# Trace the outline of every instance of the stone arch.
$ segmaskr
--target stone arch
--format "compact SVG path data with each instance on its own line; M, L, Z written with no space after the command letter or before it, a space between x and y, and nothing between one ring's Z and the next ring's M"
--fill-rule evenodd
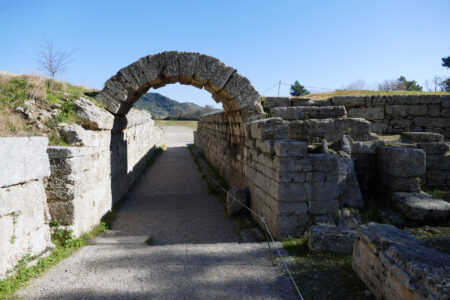
M138 99L152 87L156 89L171 83L179 83L205 89L211 93L213 98L217 103L221 102L226 113L240 111L243 121L255 119L265 116L261 105L261 97L248 79L238 73L234 68L227 66L216 58L202 54L190 52L167 51L144 57L122 69L118 73L107 80L102 91L96 97L110 112L116 115L123 115L127 113Z

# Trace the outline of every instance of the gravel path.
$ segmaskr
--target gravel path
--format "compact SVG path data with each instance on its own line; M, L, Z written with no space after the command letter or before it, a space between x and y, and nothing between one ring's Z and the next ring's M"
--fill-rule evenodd
M238 243L240 237L234 230L235 223L224 217L224 204L209 192L185 144L192 143L192 129L185 127L168 127L163 131L168 148L145 173L129 193L126 200L118 213L112 231L98 238L75 254L33 281L29 286L16 294L19 298L34 299L206 299L222 298L227 299L296 299L289 279L278 266L273 267L268 256L267 245L263 243ZM151 235L154 246L148 246L143 243Z

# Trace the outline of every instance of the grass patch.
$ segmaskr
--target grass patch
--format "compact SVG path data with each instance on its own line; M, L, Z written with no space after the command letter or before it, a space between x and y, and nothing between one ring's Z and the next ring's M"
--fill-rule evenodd
M450 254L450 227L430 226L421 226L423 227L409 228L404 229L408 231L415 236L415 237L424 241L425 245L429 247L445 253Z
M77 251L95 237L106 231L106 226L104 223L100 223L89 232L77 239L73 238L73 233L69 230L61 228L57 228L52 235L52 240L56 246L47 257L39 258L35 266L28 267L29 262L31 261L30 257L23 258L18 264L15 269L15 274L8 278L0 281L0 298L5 298L11 296L31 279L36 277L40 274L67 258ZM54 227L60 224L53 223Z
M287 240L283 242L284 247L293 258L295 263L290 269L302 294L305 299L375 299L364 284L354 272L351 267L351 255L337 254L328 254L317 253L310 251L307 245L309 238L305 235L299 238Z
M165 126L170 126L187 127L191 128L195 130L196 130L198 125L198 121L178 120L155 120L155 124Z
M309 94L298 98L306 98L310 99L314 101L326 100L338 96L377 96L400 95L449 95L449 92L436 92L414 91L383 91L361 90L335 90L335 91L319 93Z
M150 237L146 239L144 243L149 246L153 245L153 241L152 236L148 236Z
M45 135L49 136L50 145L66 145L65 141L60 138L57 126L57 124L62 122L71 123L79 123L79 120L74 110L74 101L80 97L84 97L89 99L100 106L92 96L94 90L79 86L72 85L64 82L52 80L38 75L22 75L0 72L0 136L24 136ZM46 112L50 114L54 108L58 110L57 114L52 113L51 117L45 120L38 120L38 112ZM24 117L26 116L17 110L26 111L31 108L36 112L28 119ZM41 127L36 125L40 123Z
M450 202L450 191L446 190L434 190L432 191L426 191L426 193L430 194L433 198L437 199L441 199L445 201Z

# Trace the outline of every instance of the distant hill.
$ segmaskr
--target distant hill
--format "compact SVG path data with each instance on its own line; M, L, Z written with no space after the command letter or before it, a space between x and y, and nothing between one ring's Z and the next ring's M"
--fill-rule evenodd
M184 119L197 119L203 114L220 110L209 106L202 107L193 103L187 102L180 102L176 101L158 93L145 93L134 105L134 107L142 110L146 110L150 112L154 118Z

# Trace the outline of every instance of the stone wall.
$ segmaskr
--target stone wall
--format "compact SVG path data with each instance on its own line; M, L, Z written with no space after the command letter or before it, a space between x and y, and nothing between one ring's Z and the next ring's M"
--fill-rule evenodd
M442 133L446 139L450 139L450 95L390 95L388 96L346 97L334 97L328 101L333 105L346 106L348 116L354 118L364 118L372 123L372 131L379 134L398 134L405 131L428 132Z
M251 208L264 217L272 233L279 238L292 234L302 234L312 223L335 223L341 206L361 207L362 199L353 170L353 162L349 159L340 159L329 153L308 154L307 143L289 139L290 126L280 118L271 118L243 123L238 112L233 114L227 113L219 113L202 117L195 133L195 144L204 150L206 158L213 164L229 183L246 190Z
M70 126L65 130L65 135L77 141L79 147L49 147L48 151L51 167L51 175L48 179L46 187L49 208L52 219L56 219L63 225L71 225L74 232L77 236L89 230L100 221L101 217L111 209L112 205L121 199L142 172L155 147L161 145L161 129L155 126L150 114L144 111L132 110L125 116L114 116L106 112L103 119L98 116L96 120L110 120L94 126L90 123L86 123L84 127L76 125Z
M51 246L50 231L48 224L50 220L47 205L43 179L50 174L48 156L46 152L49 139L42 137L31 137L29 138L0 138L0 260L0 278L4 277L22 258L38 256Z

